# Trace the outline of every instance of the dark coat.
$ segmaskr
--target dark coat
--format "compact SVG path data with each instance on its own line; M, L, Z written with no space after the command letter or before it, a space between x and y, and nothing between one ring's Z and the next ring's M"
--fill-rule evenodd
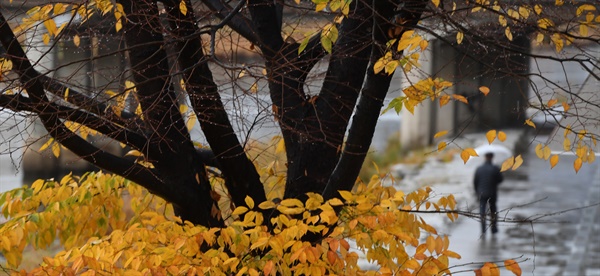
M479 197L497 197L497 188L502 181L503 181L503 177L498 166L494 165L490 162L485 162L484 164L478 167L475 173L474 182L474 187L476 192Z

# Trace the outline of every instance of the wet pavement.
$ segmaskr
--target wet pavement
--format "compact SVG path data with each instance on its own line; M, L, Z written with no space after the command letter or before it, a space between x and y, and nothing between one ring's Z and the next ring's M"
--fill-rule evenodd
M472 275L474 269L480 268L485 262L493 261L500 267L506 259L513 259L519 263L524 275L554 275L577 276L581 275L600 276L600 161L590 164L585 163L578 173L573 170L574 155L560 155L560 163L551 170L549 162L538 158L535 153L529 152L523 155L525 162L518 170L505 173L505 180L500 187L498 202L499 216L499 233L492 235L489 230L486 235L481 235L479 219L461 217L453 223L446 219L441 219L439 215L426 217L426 221L435 226L438 232L450 235L450 249L462 255L462 259L451 261L453 275ZM472 189L472 176L475 166L464 165L460 159L447 163L442 163L435 160L429 160L417 175L409 178L407 183L430 185L440 195L450 193L455 195L461 209L479 212ZM501 267L501 276L514 274Z
M450 228L448 233L451 237L452 247L463 257L458 263L465 264L456 270L475 269L481 267L483 261L496 261L499 266L505 259L514 259L519 262L524 275L600 275L600 231L598 215L600 211L600 205L580 209L600 202L600 165L596 164L583 167L576 175L572 167L574 156L561 156L561 163L551 171L548 162L539 159L535 156L527 155L527 165L522 168L528 179L516 179L508 177L501 186L498 207L501 211L499 217L509 221L499 223L499 233L495 235L487 234L482 236L479 229L479 221L473 219L463 218Z

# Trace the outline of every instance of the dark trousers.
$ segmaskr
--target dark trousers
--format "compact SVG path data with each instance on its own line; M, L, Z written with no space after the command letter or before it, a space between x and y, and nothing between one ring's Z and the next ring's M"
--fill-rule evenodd
M491 227L492 233L496 233L497 231L497 224L496 226L497 215L496 200L496 196L482 196L484 195L480 196L480 213L481 225L482 233L485 233L487 227L486 222L487 205L489 205L489 207L491 214Z

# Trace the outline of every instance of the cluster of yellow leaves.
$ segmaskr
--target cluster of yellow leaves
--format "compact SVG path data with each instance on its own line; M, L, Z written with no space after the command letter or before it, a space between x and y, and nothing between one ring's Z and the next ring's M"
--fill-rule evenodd
M329 6L329 12L338 14L334 19L332 23L327 24L321 28L320 37L321 44L323 48L326 52L330 53L332 52L333 44L337 41L338 37L338 30L336 24L339 24L346 17L347 17L350 11L350 5L352 2L352 0L311 0L315 5L315 11L319 12L323 11ZM298 49L298 53L301 53L306 47L312 35L306 35L302 42L300 44ZM296 4L300 4L300 0L295 0Z
M420 57L420 53L426 50L429 44L427 40L413 30L409 30L402 33L402 35L399 40L395 39L390 40L387 44L389 49L373 66L373 70L377 74L384 70L389 75L393 74L398 66L402 66L404 71L410 71L415 66L419 66L418 61ZM394 58L393 52L404 52L403 58L399 59ZM397 45L394 49L390 48L395 45L397 41Z
M325 8L329 7L329 11L332 12L340 12L343 16L347 16L349 13L350 5L352 1L353 0L312 0L312 2L316 5L315 7L315 11L319 12L325 10ZM296 4L300 4L300 0L295 0Z
M584 163L593 163L596 159L596 154L592 148L597 146L597 139L593 134L589 134L585 129L580 130L575 133L568 125L564 130L563 151L568 153L569 152L574 153L577 158L574 160L573 167L576 172L578 172ZM552 169L558 164L560 158L558 154L553 154L549 146L541 144L536 145L535 150L536 156L541 159L548 160ZM574 141L569 138L572 133ZM594 145L592 147L588 145Z
M42 40L44 44L48 44L53 37L57 37L67 25L69 21L63 22L57 25L56 18L59 16L69 14L72 19L77 15L81 23L86 21L97 12L103 15L113 11L115 18L115 28L117 32L121 30L125 14L121 4L114 4L109 0L93 0L78 4L74 4L70 2L58 3L51 3L44 5L36 6L27 11L27 16L23 19L21 24L17 27L17 31L26 31L36 24L41 23L43 24L47 32L42 35ZM80 38L76 34L73 39L76 46L79 46Z
M354 193L341 191L342 198L325 201L319 194L309 194L305 203L293 198L256 204L251 198L246 198L246 206L239 206L232 211L228 226L221 228L208 228L184 222L175 216L171 205L149 194L146 190L119 177L100 173L92 173L79 177L67 176L59 182L38 180L29 188L22 188L4 193L0 198L1 211L7 221L0 226L0 247L10 267L16 268L20 264L23 249L29 244L36 248L44 248L58 239L65 250L52 257L46 257L40 267L29 272L33 275L88 274L98 272L110 274L142 275L146 274L279 275L303 274L312 275L428 275L449 272L449 258L460 258L458 254L449 250L449 237L436 234L436 230L411 211L430 210L445 212L452 221L459 215L454 210L456 203L452 195L432 201L431 188L425 188L406 194L391 187L383 187L376 176L367 184L361 184ZM349 247L352 240L364 251L369 260L377 262L380 268L376 271L363 271L357 266L358 254ZM323 237L311 243L304 240L313 233ZM126 216L124 206L130 206L133 215ZM267 224L273 227L268 231Z
M494 130L490 130L485 135L487 140L490 145L497 139L502 142L506 141L507 136L505 132L501 131ZM511 168L515 171L522 163L522 158L519 154L519 156L509 158L503 165L503 171L507 169ZM470 148L465 148L461 151L460 156L463 161L464 161L465 165L471 157L476 157L480 155L474 149L469 147ZM438 143L437 150L440 151L444 150L448 145L446 141L442 141ZM442 137L449 133L445 130L439 132L434 135L434 139ZM486 87L483 87L479 90L488 91ZM504 167L508 167L506 169Z
M543 9L553 8L539 4L534 4L524 3L519 5L503 6L501 2L497 1L481 0L476 0L470 3L474 7L469 11L473 13L480 12L488 12L498 17L498 23L504 30L505 36L509 41L513 41L513 33L511 29L511 25L520 26L530 24L536 24L539 30L534 40L539 44L543 43L546 36L553 43L557 52L561 51L565 45L569 45L578 37L589 37L590 33L594 33L589 30L597 30L600 23L600 14L597 14L597 6L585 3L578 5L575 16L581 20L572 20L568 30L561 29L547 16ZM464 36L463 32L457 31L456 40L458 44L462 43ZM562 6L564 2L563 0L557 0L554 6ZM439 6L439 0L431 0L435 5ZM456 1L454 5L456 8Z
M131 185L124 179L99 173L95 174L91 173L80 178L69 175L59 181L45 180L38 180L33 183L30 188L22 188L3 193L0 197L0 206L2 215L9 220L0 225L0 248L10 267L17 267L21 261L23 250L28 243L35 248L44 248L54 243L57 238L65 248L69 250L85 245L91 237L100 237L109 233L109 229L119 229L125 226L125 216L123 210L123 200L121 196L125 188Z
M3 58L0 58L0 80L2 80L5 74L12 70L13 64L11 60Z
M439 78L434 79L428 78L419 81L408 87L403 90L404 95L393 99L383 112L384 113L393 108L398 114L404 106L409 112L414 113L414 107L427 99L434 101L435 99L439 99L441 107L442 106L448 103L451 98L466 103L467 101L465 97L458 95L448 95L442 92L447 88L452 86L452 83Z

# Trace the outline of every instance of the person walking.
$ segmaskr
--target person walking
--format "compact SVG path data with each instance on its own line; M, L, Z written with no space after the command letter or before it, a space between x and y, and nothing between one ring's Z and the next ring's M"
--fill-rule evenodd
M490 152L485 154L485 163L477 168L474 177L474 186L476 194L479 200L481 225L482 234L485 234L487 228L486 221L487 206L489 205L489 207L491 214L491 230L493 234L498 233L497 224L497 211L496 204L498 191L498 187L503 180L503 177L498 166L492 164L494 154Z

